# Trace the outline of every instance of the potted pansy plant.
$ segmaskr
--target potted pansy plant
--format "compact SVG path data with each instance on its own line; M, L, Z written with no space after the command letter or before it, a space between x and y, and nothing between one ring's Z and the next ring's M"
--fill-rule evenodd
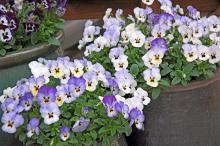
M63 39L63 31L64 21L60 17L64 14L67 1L65 0L6 0L0 3L0 54L0 74L5 77L0 79L2 84L3 84L0 88L0 92L2 92L3 88L16 83L14 82L22 77L29 75L27 64L34 59L41 57L47 57L51 58L55 57L59 55L58 50L60 44ZM12 73L16 70L17 74Z
M146 145L153 146L188 145L186 146L205 145L213 145L220 144L218 137L219 129L219 118L215 118L220 114L218 95L219 97L219 75L220 47L220 18L216 15L201 17L200 12L192 6L188 6L186 13L179 5L173 6L171 0L158 0L161 5L161 13L157 14L149 7L155 0L142 1L147 5L145 9L138 7L134 9L134 16L130 15L127 17L123 17L123 10L119 9L114 15L109 7L106 12L103 18L104 24L102 27L96 26L89 20L85 25L85 29L83 33L83 37L79 42L78 49L85 49L84 55L94 63L99 61L105 68L117 77L119 73L124 72L130 73L134 78L129 81L121 78L119 83L120 95L127 97L135 95L143 97L149 93L151 98L155 99L159 96L161 97L150 104L149 108L145 108L145 116L148 116L145 131L138 134L134 134L134 138L131 140L135 145L140 146ZM212 140L208 135L211 130L212 136ZM192 138L195 134L197 138ZM137 86L139 89L132 88Z
M74 145L78 146L87 145L110 145L127 146L123 134L129 135L132 130L131 126L135 126L138 129L144 129L143 124L145 117L143 114L143 100L137 96L134 96L126 99L119 94L118 80L125 78L129 81L133 79L133 78L128 72L124 71L118 74L117 77L111 76L110 72L106 71L102 65L98 63L93 64L89 61L85 59L71 61L67 56L56 60L51 60L39 59L39 61L34 61L29 64L32 74L30 78L23 79L17 82L16 86L7 88L1 98L1 109L4 113L1 118L2 122L2 130L7 133L14 134L15 132L16 137L26 145L59 146L65 146Z

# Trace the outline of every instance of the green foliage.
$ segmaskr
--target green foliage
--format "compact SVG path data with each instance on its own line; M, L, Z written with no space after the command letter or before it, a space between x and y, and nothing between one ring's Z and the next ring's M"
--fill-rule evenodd
M26 34L25 31L24 25L27 21L27 17L34 7L30 5L25 2L21 11L17 12L17 17L19 21L19 26L17 31L13 32L13 39L8 43L6 43L0 42L0 56L4 56L8 54L7 53L23 49L27 47L36 45L42 43L50 43L48 44L59 46L61 43L59 39L58 41L55 37L59 30L63 29L64 25L64 20L59 18L55 13L56 9L47 10L45 9L41 9L42 11L42 18L37 17L39 16L34 16L34 23L38 24L39 26L36 32L34 32L30 34Z

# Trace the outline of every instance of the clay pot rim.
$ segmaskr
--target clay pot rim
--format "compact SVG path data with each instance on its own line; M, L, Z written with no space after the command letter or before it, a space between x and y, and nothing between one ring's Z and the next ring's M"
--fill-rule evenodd
M220 68L218 68L215 73L214 77L212 79L199 81L195 81L190 83L186 86L185 87L181 85L176 85L172 87L171 87L169 91L167 91L167 93L171 93L180 92L188 91L200 88L203 88L208 86L213 83L214 83L219 80L220 80Z
M0 57L0 69L9 67L18 65L18 64L23 62L27 62L31 60L35 59L43 55L44 56L53 52L59 48L59 47L51 45L47 43L41 43L34 46L29 46L20 50L12 52L3 57ZM56 35L55 35L58 40L63 41L64 39L64 32L61 30L57 32Z

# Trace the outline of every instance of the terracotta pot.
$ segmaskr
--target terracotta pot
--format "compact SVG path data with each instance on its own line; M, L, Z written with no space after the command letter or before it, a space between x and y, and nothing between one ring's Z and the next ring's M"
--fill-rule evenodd
M50 45L45 43L44 44L40 44L36 46L32 46L12 53L0 58L0 95L2 95L2 90L10 86L14 86L18 80L27 77L29 77L31 74L30 70L28 66L29 62L30 62L39 58L39 57L43 57L49 59L54 59L58 57L58 56L62 54L59 50L59 47ZM15 141L13 140L13 136L3 133L0 129L0 139L4 139L5 140L0 140L0 146L6 146L17 145ZM59 31L61 32L57 33L57 38L63 42L64 38L63 31ZM0 114L1 116L1 112L0 110Z
M210 80L194 82L190 84L186 87L178 86L173 87L169 92L163 93L161 95L158 99L154 101L148 106L144 110L146 117L145 127L145 131L142 132L134 130L133 135L128 139L132 139L131 144L133 146L220 146L220 83L220 69L218 69L214 78Z
M119 137L113 137L111 140L111 142L110 146L128 146L124 135L123 135ZM97 146L104 146L102 144L98 143ZM41 146L39 145L31 145L34 146Z

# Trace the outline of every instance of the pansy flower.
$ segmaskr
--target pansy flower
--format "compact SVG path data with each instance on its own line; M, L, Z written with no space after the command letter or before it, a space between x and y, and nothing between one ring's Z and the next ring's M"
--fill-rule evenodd
M31 91L34 96L36 96L39 90L46 82L45 78L42 76L41 76L37 78L31 77L29 80L29 86Z
M41 107L40 110L41 115L44 119L44 123L48 125L55 123L59 120L60 112L60 111L56 103L52 102L46 105Z
M32 118L29 122L27 126L27 137L30 138L31 138L34 134L39 135L40 131L39 126L39 119L37 118Z
M16 111L16 109L19 103L20 102L11 98L9 98L5 99L5 100L1 105L1 109L4 113L8 113L14 111Z
M17 17L15 12L7 12L6 14L8 17L8 25L12 31L16 31L18 29L19 25L19 21Z
M142 0L143 3L147 5L152 5L154 1L155 0Z
M10 112L8 113L7 113L3 115L1 120L3 124L2 129L3 131L11 134L16 132L16 128L17 128L23 124L24 122L24 118L20 115L16 114L16 112Z
M82 117L79 117L81 118L77 121L75 123L72 128L72 131L76 133L79 133L85 131L89 125L90 121L89 119L86 119Z
M160 84L158 82L161 78L160 69L158 68L150 68L152 69L148 69L143 72L143 74L144 78L147 83L147 85L148 85L152 87L156 87Z
M81 96L84 92L86 88L86 80L82 78L76 78L75 77L71 78L68 82L68 84L73 85L73 91L72 91L74 96L77 98Z
M39 25L39 24L32 22L28 22L24 23L24 29L26 34L29 35L36 31L38 29Z
M57 91L56 88L52 87L42 86L39 90L36 96L37 100L39 104L40 105L42 106L47 105L52 102L55 102L56 97L55 95Z
M120 57L118 56L124 55L124 49L121 47L115 47L117 48L112 48L109 53L109 59L110 57L111 61L114 61L118 59Z
M136 31L132 33L130 37L130 41L133 47L135 47L139 48L143 46L145 42L145 35L140 31Z
M62 85L57 87L57 95L56 93L57 97L63 98L65 102L66 103L70 103L74 101L75 99L76 101L76 98L73 92L75 89L73 85L69 84L64 84L66 85Z
M134 96L137 97L141 98L143 100L143 104L146 105L148 105L149 104L151 100L148 96L148 92L139 87L134 93Z
M138 21L143 22L145 22L147 17L145 10L141 8L137 7L134 9L135 18L136 17Z
M113 61L113 65L114 65L116 71L118 71L122 69L126 69L128 66L128 56L124 55L123 55L119 56L119 58L117 60Z
M67 141L65 140L69 139L70 135L70 127L64 126L63 125L60 129L60 137L62 141Z
M116 116L117 116L118 112L117 108L118 109L120 107L115 107L119 105L116 103L118 103L115 97L116 96L104 96L102 100L102 101L106 108L106 110L108 117L112 118Z
M75 76L73 77L77 77L78 78L82 76L84 72L84 65L80 60L76 59L75 58L74 62L70 62L70 65L69 63L71 73Z
M0 26L5 26L6 28L9 24L9 19L7 15L1 15L0 18Z
M20 103L19 103L25 111L30 111L30 110L32 107L32 103L34 98L32 94L29 92L30 93L26 93L20 100Z
M0 39L3 43L7 43L11 41L13 38L12 32L10 28L0 28Z
M209 50L210 48L210 55L209 62L212 64L218 63L220 60L220 48L218 46L214 45L210 46Z
M183 49L183 53L186 58L187 61L190 62L191 62L197 59L199 56L198 50L196 45L186 44L185 43L182 47Z
M87 72L89 73L85 73L83 76L83 77L86 81L86 90L90 91L91 92L95 91L96 89L97 84L98 86L98 79L95 73L93 72Z
M145 119L144 115L141 113L141 111L136 108L135 108L131 110L130 113L130 119L131 117L130 125L131 127L134 123L136 127L136 128L141 129L139 130L143 129L143 123Z
M219 32L220 30L220 20L217 16L213 15L214 16L211 16L207 19L209 23L209 28L211 32Z
M200 60L205 61L209 59L210 57L210 52L209 47L202 45L198 45L199 59Z

